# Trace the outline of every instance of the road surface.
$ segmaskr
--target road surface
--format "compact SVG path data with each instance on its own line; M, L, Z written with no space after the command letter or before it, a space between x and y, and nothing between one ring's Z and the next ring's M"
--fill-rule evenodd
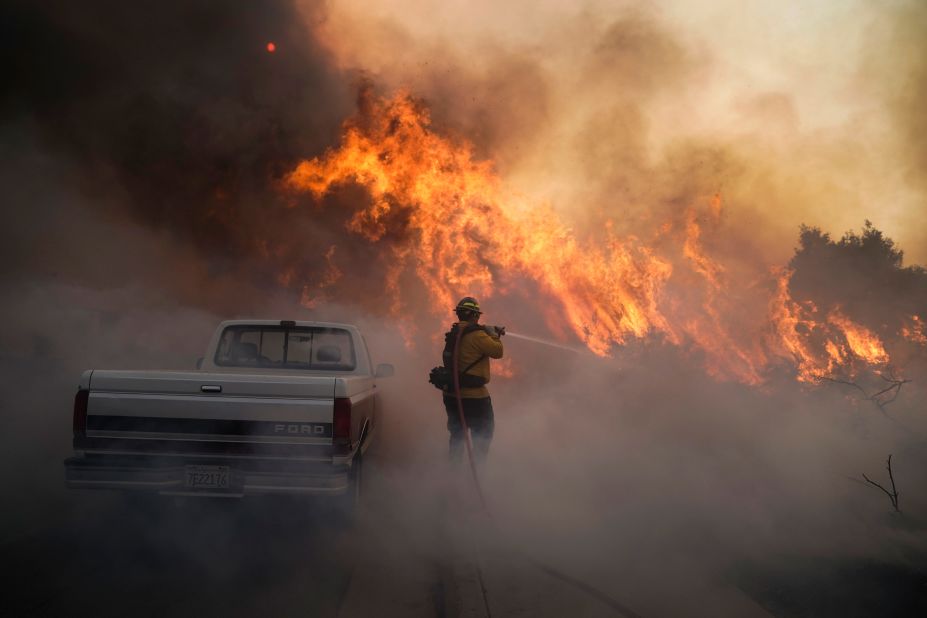
M421 497L423 508L415 508L412 518L407 504L392 498L400 490L383 475L369 474L365 504L355 524L349 525L323 500L264 499L256 500L134 499L106 492L65 492L57 512L41 516L27 532L7 534L3 547L6 569L5 615L26 616L307 616L454 617L523 616L630 616L545 571L497 543L482 544L492 526L471 500L462 500L451 492Z

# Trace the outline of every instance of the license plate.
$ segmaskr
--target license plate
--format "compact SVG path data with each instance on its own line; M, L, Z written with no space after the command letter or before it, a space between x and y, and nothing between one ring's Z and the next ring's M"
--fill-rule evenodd
M185 467L185 487L199 489L204 488L225 489L230 487L230 467L226 466L212 466L190 465Z

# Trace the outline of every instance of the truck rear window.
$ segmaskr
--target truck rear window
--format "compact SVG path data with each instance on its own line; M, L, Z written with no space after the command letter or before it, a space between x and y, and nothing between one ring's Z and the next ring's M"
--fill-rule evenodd
M225 328L219 343L214 361L217 366L246 367L258 367L290 369L351 371L357 366L352 336L344 329L305 327L257 326L242 325Z

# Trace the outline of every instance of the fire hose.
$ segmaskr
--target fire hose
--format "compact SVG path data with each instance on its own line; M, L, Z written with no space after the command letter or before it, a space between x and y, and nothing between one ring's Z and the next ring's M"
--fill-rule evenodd
M455 396L460 423L464 436L468 459L473 479L480 501L481 505L488 515L489 511L487 506L478 476L473 450L472 441L470 435L463 408L462 397L460 391L459 356L458 355L460 342L462 338L463 332L463 328L458 328L453 353L453 380Z
M458 328L453 353L453 383L457 409L466 447L467 454L473 482L483 510L490 522L495 522L484 496L477 471L471 438L465 416L460 388L459 359L458 355L460 342L463 334L463 329ZM542 571L551 576L573 586L591 596L627 618L642 618L638 614L623 604L601 591L588 584L563 573L536 559L520 551L524 558ZM483 579L482 570L477 564L477 572L487 616L491 618L486 589ZM530 340L535 338L521 336L521 338ZM541 340L536 340L541 343L548 343Z

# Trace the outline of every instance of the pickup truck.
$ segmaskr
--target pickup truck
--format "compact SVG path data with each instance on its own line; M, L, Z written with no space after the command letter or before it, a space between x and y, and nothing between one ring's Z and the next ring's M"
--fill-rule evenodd
M88 370L82 375L73 410L73 456L65 460L65 476L69 488L96 488L152 492L175 495L240 497L255 494L333 494L351 508L359 497L363 457L376 433L380 411L377 378L393 375L393 365L373 366L364 338L354 325L302 321L238 320L221 322L195 371L132 371Z

